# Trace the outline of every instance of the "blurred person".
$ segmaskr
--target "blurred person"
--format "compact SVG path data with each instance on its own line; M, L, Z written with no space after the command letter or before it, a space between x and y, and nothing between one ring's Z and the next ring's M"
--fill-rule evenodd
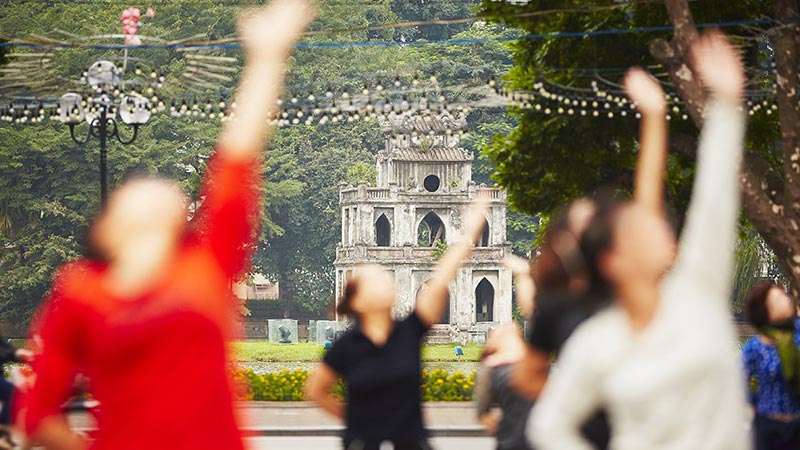
M598 208L605 208L606 199L579 198L555 215L548 228L538 255L533 264L533 273L520 264L516 264L515 277L518 300L536 293L536 307L528 307L533 312L529 319L528 346L517 335L505 334L506 338L496 353L487 357L487 365L502 365L513 361L514 367L510 376L511 384L516 391L530 399L537 398L547 381L551 368L551 361L579 325L609 304L611 294L603 284L593 286L579 244L581 237ZM666 104L663 90L654 78L641 69L633 68L626 74L624 89L643 117L640 129L640 148L634 182L634 201L654 214L663 215L663 194L667 147ZM581 427L583 436L595 449L608 448L610 433L606 412L599 408ZM520 300L522 304L533 303ZM518 288L531 285L523 290Z
M12 403L16 401L17 388L10 380L4 377L0 377L0 450L14 448L15 444L12 438L10 428L12 425ZM0 339L0 368L5 369L5 365L11 363L30 363L33 359L33 353L25 348L18 348L7 339Z
M487 365L485 361L498 351L510 339L520 340L519 330L516 324L508 324L492 330L485 346L475 391L478 419L488 432L496 437L496 450L532 450L525 436L527 418L533 405L533 400L520 394L513 389L511 382L511 376L518 361L509 360L494 366ZM534 305L535 287L529 274L529 264L527 260L513 255L505 259L504 264L514 274L517 300L524 319L532 316ZM505 336L510 333L516 336Z
M486 222L485 213L489 202L484 198L478 198L470 209L465 212L463 234L459 242L450 244L438 262L429 281L418 297L415 308L407 318L393 321L392 308L396 300L395 284L390 273L380 266L368 265L358 268L347 282L338 307L339 314L354 318L354 326L334 343L308 381L307 396L326 411L346 422L343 440L345 449L373 450L392 448L396 450L416 450L429 448L421 410L421 347L426 331L441 318L448 302L449 285L472 250L473 243L477 241ZM346 404L340 403L332 394L333 387L340 377L344 379L348 397Z
M755 389L750 398L755 411L753 426L756 450L800 449L800 320L795 303L786 293L782 286L770 281L761 281L746 294L743 310L745 317L758 331L758 335L751 337L743 347L742 356L747 381L755 381Z
M745 427L747 415L740 368L736 363L736 333L730 319L727 301L734 260L733 252L738 214L739 178L745 123L741 111L745 76L737 52L724 35L714 31L705 33L692 47L693 67L711 93L701 137L694 190L677 258L674 235L663 217L637 202L620 203L598 210L581 238L580 247L590 278L590 284L614 294L614 304L586 320L572 335L559 356L558 369L550 376L531 415L529 435L539 450L584 450L592 447L580 434L580 425L601 406L608 412L612 432L609 447L616 450L669 449L739 450L751 448Z
M35 382L27 397L22 421L31 440L50 449L242 449L243 445L233 407L233 392L227 369L227 341L233 334L238 305L230 290L230 281L245 270L254 244L260 207L259 194L262 149L269 138L268 118L281 95L286 61L299 35L314 16L310 2L303 0L274 0L266 7L241 17L239 31L245 55L245 65L235 99L237 120L226 122L202 183L203 204L188 224L188 199L175 182L144 177L129 181L115 191L90 230L90 244L102 258L72 262L61 268L35 328L41 334L40 351L34 362ZM97 416L98 430L91 445L71 432L60 407L70 395L77 372L90 377L92 394L103 405Z

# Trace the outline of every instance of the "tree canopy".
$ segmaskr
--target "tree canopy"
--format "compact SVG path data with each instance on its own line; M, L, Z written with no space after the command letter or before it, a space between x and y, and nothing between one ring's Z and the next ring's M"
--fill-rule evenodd
M253 268L280 282L285 315L301 310L321 317L332 299L335 250L339 237L338 183L343 182L374 181L374 154L383 147L384 136L377 124L357 121L338 125L293 126L277 129L265 163L265 207L262 213L262 235ZM56 266L81 255L88 225L99 205L98 145L95 139L82 146L72 142L64 125L50 122L34 125L0 125L0 320L23 325L46 293ZM290 95L306 96L311 90L359 90L370 76L400 73L426 77L435 74L443 85L468 85L491 73L501 73L512 67L511 50L499 41L467 46L375 47L298 49L293 56L287 83ZM406 21L467 17L477 1L380 0L356 2L329 0L320 2L320 13L311 30L346 29L362 30L307 37L305 42L409 41L502 36L509 33L504 27L482 23L415 27L369 31L361 28ZM109 143L109 180L113 188L131 171L143 170L176 180L194 196L220 127L218 121L193 117L173 118L166 114L155 114L131 146ZM40 2L11 1L0 12L0 29L4 38L24 38L35 35L83 36L118 33L120 8L98 8L87 2ZM177 0L155 3L155 18L142 17L141 35L173 40L198 35L210 39L235 37L236 17L241 6L258 3L254 1ZM463 144L475 154L475 181L489 183L493 168L482 152L495 132L511 128L515 122L501 109L480 109L469 114L470 133ZM165 94L174 95L186 88L180 76L187 64L185 56L173 49L130 49L130 56L144 67L153 68L166 76ZM104 58L118 60L121 50L70 48L54 52L52 66L65 81L57 88L66 91L92 61ZM509 235L516 251L529 252L534 220L516 212L509 219ZM237 76L234 71L232 80L220 82L217 89L197 87L197 95L229 97ZM239 62L229 64L238 71L242 57L237 50L208 50L207 55L233 57Z
M707 1L666 0L662 2L568 1L532 0L523 4L484 0L479 10L491 20L521 29L532 36L514 42L514 67L502 80L508 90L534 92L542 87L559 95L586 96L614 106L615 101L605 101L599 94L623 96L619 87L626 68L635 65L647 67L661 81L670 96L670 145L667 174L667 199L671 213L680 224L691 192L697 143L706 93L693 72L689 50L701 27L720 23L741 49L748 76L747 109L751 115L747 130L745 163L742 170L743 213L776 254L796 298L800 292L800 248L795 227L800 213L800 186L797 182L798 127L798 63L797 2L785 0ZM508 134L498 134L486 152L495 169L495 179L508 189L511 204L524 211L549 213L571 199L594 192L600 185L611 184L629 191L638 148L636 140L638 124L633 114L570 115L566 109L543 100L543 107L511 107L511 113L519 122Z

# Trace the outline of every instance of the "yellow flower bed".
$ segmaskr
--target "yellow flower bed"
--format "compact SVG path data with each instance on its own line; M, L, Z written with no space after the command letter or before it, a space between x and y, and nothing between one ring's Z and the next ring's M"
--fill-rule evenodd
M238 389L238 397L243 400L262 401L298 401L305 400L304 393L304 387L308 377L308 371L302 369L292 370L284 370L259 375L250 369L234 368L233 373L233 379ZM471 401L473 396L476 375L474 371L468 374L458 371L451 373L441 369L431 371L423 370L422 375L421 393L423 401ZM334 390L334 395L342 400L346 397L346 390L344 384L340 379Z

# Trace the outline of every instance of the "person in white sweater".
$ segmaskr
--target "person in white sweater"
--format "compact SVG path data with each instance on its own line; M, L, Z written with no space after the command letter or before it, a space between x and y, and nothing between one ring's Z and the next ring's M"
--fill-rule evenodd
M615 450L745 450L752 447L746 427L748 415L734 328L730 321L727 300L734 264L734 247L738 214L739 190L738 170L741 160L745 121L740 109L745 78L738 54L726 37L717 31L705 33L693 46L694 69L714 97L708 104L700 144L694 189L676 260L674 236L663 217L631 201L598 212L580 241L594 283L606 283L616 299L613 305L584 322L568 340L529 419L528 434L537 450L587 450L593 448L580 434L580 426L600 407L608 412L612 433L610 447Z

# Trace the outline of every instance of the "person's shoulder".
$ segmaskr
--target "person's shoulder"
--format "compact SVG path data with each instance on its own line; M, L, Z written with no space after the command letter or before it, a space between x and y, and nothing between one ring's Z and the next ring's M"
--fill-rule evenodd
M580 331L584 333L619 333L620 327L611 327L616 325L626 324L626 318L624 313L619 306L612 304L596 312L589 317L576 329L576 333Z
M752 351L759 349L764 345L758 337L759 336L752 336L747 340L743 346L743 352L747 352Z
M490 376L493 384L498 385L504 385L510 382L510 379L514 365L512 364L504 364L490 368Z
M595 350L612 348L624 339L625 331L629 327L624 314L618 306L611 305L590 316L580 324L566 341L565 346L580 346L591 350L592 354L600 354Z
M426 332L428 328L419 316L415 308L407 316L394 320L395 326L402 330L407 330L415 332L417 334Z

